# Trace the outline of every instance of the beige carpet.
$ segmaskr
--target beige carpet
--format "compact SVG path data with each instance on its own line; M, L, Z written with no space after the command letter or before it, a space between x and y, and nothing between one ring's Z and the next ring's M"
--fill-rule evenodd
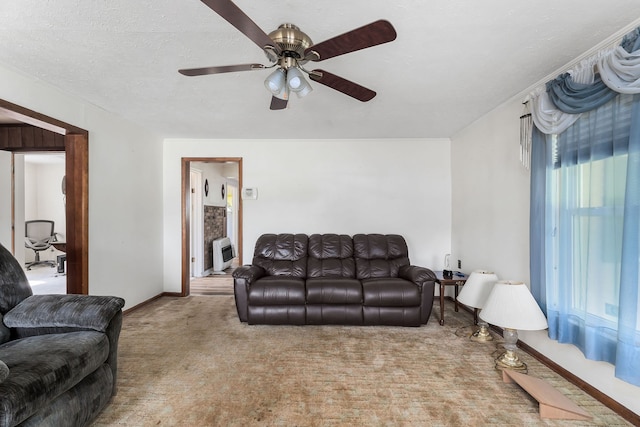
M233 296L192 296L184 298L164 297L126 316L120 342L118 393L95 422L94 426L504 426L614 426L630 425L610 410L527 355L522 356L529 365L529 374L546 380L592 415L591 422L543 420L539 417L537 403L517 385L503 383L493 361L499 342L473 343L466 338L471 331L471 315L465 312L454 313L452 303L447 302L446 323L442 328L435 319L436 307L428 326L418 328L318 326L249 326L238 321Z
M224 275L214 275L198 278L191 278L189 286L191 295L233 295L233 278L229 273Z

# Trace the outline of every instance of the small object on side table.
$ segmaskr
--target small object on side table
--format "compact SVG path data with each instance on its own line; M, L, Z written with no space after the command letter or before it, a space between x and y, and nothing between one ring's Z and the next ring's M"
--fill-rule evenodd
M56 259L57 269L57 273L65 275L66 249L66 242L62 242L56 241L57 242L52 242L52 246L59 251L64 252L63 254L57 256Z
M435 274L440 287L440 315L439 324L444 326L444 310L445 286L455 286L455 296L454 301L456 313L458 310L458 305L457 298L460 286L463 286L469 276L457 271L453 272L446 270L450 273L445 276L444 271L434 271Z

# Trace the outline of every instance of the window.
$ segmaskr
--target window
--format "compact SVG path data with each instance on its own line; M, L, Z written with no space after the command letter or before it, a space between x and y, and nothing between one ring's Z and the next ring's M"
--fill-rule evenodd
M627 158L626 154L551 170L553 245L553 263L551 283L566 284L568 288L558 292L568 292L570 313L583 312L596 317L610 328L616 328L618 315L623 219L624 208ZM551 301L557 300L559 295L555 294Z
M532 154L531 221L531 253L532 291L547 314L550 338L578 346L588 359L606 361L615 365L616 376L633 384L640 385L639 365L640 357L640 249L640 99L640 95L620 94L605 104L582 115L562 133L555 135L535 133Z

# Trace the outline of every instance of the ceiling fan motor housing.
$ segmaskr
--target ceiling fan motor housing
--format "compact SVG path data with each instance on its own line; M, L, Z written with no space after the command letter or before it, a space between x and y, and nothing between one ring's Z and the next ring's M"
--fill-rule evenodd
M280 57L292 57L301 62L304 57L304 51L309 47L313 45L313 43L309 36L293 24L286 23L281 25L275 30L268 35L280 48L282 52Z

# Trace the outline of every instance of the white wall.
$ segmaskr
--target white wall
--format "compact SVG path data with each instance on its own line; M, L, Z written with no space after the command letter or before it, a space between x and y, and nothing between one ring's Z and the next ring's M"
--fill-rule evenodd
M199 162L195 162L191 165L201 170L203 183L207 180L209 188L208 196L204 194L204 189L199 189L203 195L203 204L207 206L213 206L222 207L226 206L226 198L222 198L221 188L224 184L226 187L226 179L223 174L225 164L209 162L207 163Z
M529 173L519 162L519 118L522 113L522 100L515 100L501 106L460 132L452 138L453 177L452 210L452 252L463 261L463 271L468 272L480 268L493 270L501 280L514 279L530 284L529 265ZM546 331L527 332L523 331L519 337L541 353L640 415L640 389L613 377L613 366L607 363L589 361L572 345L559 344L549 339Z
M125 298L128 308L157 295L162 291L162 140L154 134L76 97L63 93L53 87L38 80L17 73L0 65L0 98L84 129L89 130L89 293L100 295L117 295Z
M406 238L412 263L436 269L441 267L444 253L450 251L451 215L450 144L448 139L394 140L236 140L232 141L167 139L164 143L164 219L165 241L164 268L165 292L180 291L181 248L180 183L182 157L243 157L243 186L258 188L258 200L243 200L243 264L251 261L255 241L262 233L342 233L352 235L358 233L398 233Z
M522 166L519 159L519 118L522 108L521 104L517 107L506 105L501 107L456 135L452 140L452 157L454 161L452 183L453 192L452 197L452 260L462 259L462 271L470 272L476 269L489 269L505 280L529 281L529 239L528 235L529 219L529 171Z

